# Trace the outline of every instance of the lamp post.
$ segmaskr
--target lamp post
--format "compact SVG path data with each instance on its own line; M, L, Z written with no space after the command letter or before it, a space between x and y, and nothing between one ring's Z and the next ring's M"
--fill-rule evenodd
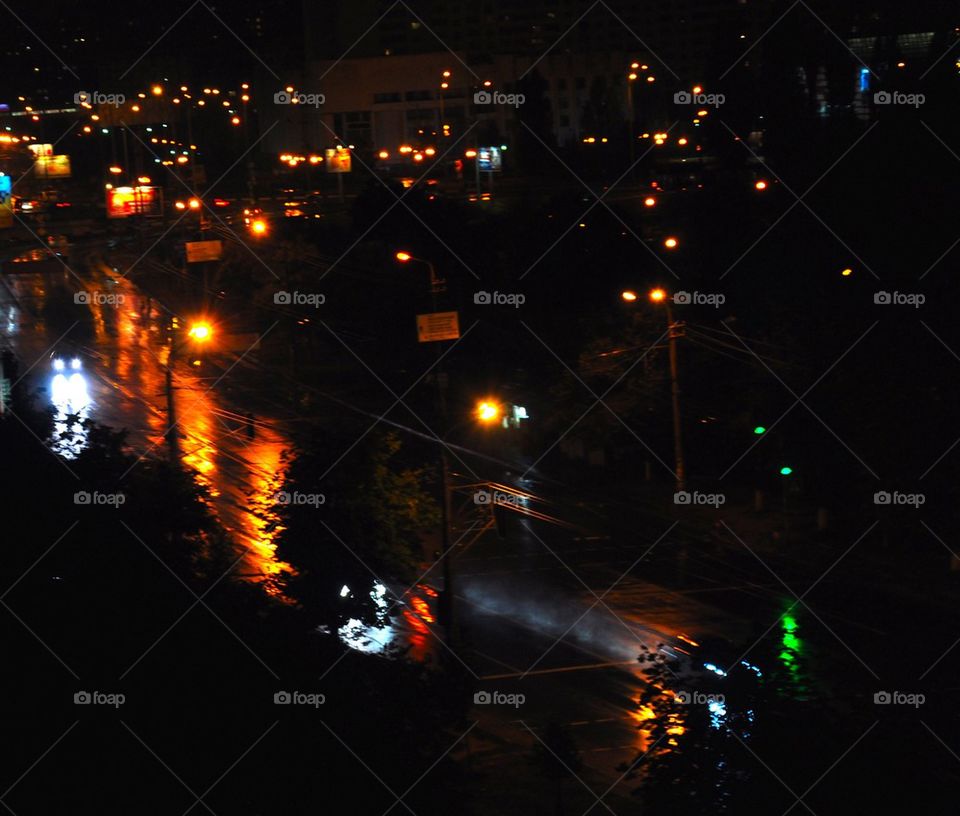
M176 427L178 423L172 378L172 370L178 352L191 342L202 344L208 342L212 336L213 330L209 323L202 321L198 321L192 325L187 334L187 338L178 343L172 340L165 367L165 384L167 407L167 428L165 432L174 465L178 465L180 458L179 442Z
M682 422L680 406L680 388L679 384L677 339L681 336L682 326L674 320L667 293L664 289L658 287L650 291L648 299L655 304L662 304L665 308L668 330L668 349L671 383L671 394L674 446L676 492L686 491L686 467L683 449ZM623 291L622 298L625 302L632 303L639 299L634 291Z
M631 177L635 176L634 175L633 167L635 159L635 114L633 90L633 83L638 79L638 75L635 71L639 68L639 63L635 62L631 64L631 71L627 76L628 81L627 85L629 138L629 156Z
M452 649L458 638L458 629L455 614L454 594L453 589L454 581L449 531L450 504L449 467L445 447L441 443L439 464L442 491L441 510L441 553L444 587L440 602L440 608L447 634L448 644ZM445 289L445 280L439 277L432 262L422 258L416 257L405 251L397 251L395 255L396 260L404 264L414 262L426 265L429 270L432 308L437 312L437 295ZM442 426L446 427L447 413L446 398L444 393L440 346L438 346L438 361L436 365L435 377L438 409Z

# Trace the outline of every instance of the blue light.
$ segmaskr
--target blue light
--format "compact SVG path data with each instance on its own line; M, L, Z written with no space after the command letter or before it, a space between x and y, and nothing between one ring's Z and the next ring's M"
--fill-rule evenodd
M870 88L870 70L867 68L861 68L859 74L859 90L862 92L867 92Z
M705 663L703 667L713 672L719 676L724 677L726 676L726 672L718 667L712 663Z

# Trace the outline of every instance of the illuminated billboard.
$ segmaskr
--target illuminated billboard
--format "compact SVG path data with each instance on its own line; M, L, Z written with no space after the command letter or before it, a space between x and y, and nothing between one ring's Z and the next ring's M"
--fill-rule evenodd
M7 229L13 227L12 180L10 176L0 172L0 229Z
M156 187L141 186L137 187L119 187L106 190L107 218L123 218L135 215L160 215L160 190Z
M340 147L341 148L329 148L325 150L326 166L326 173L350 173L352 169L351 153L349 149Z
M34 167L36 176L40 178L69 178L71 175L71 167L69 155L61 154L59 155L44 155L38 156Z

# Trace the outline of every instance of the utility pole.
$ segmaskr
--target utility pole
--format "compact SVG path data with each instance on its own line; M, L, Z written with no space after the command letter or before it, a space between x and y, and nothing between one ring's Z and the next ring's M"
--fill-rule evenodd
M675 322L670 304L665 301L666 311L668 322L668 341L671 389L674 441L676 488L677 492L686 491L686 473L682 437L682 422L680 406L680 390L678 368L678 358L677 339L682 336L682 325Z

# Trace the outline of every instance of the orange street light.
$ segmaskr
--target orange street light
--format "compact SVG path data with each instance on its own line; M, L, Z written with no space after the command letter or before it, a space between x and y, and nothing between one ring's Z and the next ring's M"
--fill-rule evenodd
M629 302L635 302L638 298L637 294L633 291L627 290L622 292L621 296L624 301Z
M656 199L653 197L647 197L644 201L644 205L648 207L654 207L656 204Z
M700 94L703 92L703 88L701 86L697 85L693 87L692 92L695 94Z
M199 199L195 197L188 200L188 205L190 209L197 210L201 208L201 203Z
M201 321L196 323L190 328L188 333L189 337L198 342L204 342L210 339L212 335L212 328L209 323Z
M846 268L841 271L841 275L845 277L847 277L852 276L853 272L852 268Z
M399 261L403 263L410 262L408 261L413 260L413 256L405 251L399 251L395 253L395 258Z
M649 298L652 302L657 303L664 302L667 297L666 291L662 288L659 287L652 290L649 294Z
M501 407L495 402L489 400L485 400L478 403L476 410L477 417L481 423L487 424L491 424L499 420L501 416Z
M759 191L765 190L768 186L766 181L762 180L758 180L755 184L755 188Z
M678 245L678 240L674 237L668 237L664 242L664 246L669 249L675 249Z
M378 158L382 159L380 160L385 160L389 158L389 152L385 150L381 150L378 154Z
M267 231L267 223L262 219L256 219L251 222L250 227L252 232L257 235L265 235Z
M163 87L160 85L154 85L152 88L152 92L154 96L159 96L163 94Z
M109 172L113 174L117 175L122 173L122 169L118 166L112 166L109 168Z

